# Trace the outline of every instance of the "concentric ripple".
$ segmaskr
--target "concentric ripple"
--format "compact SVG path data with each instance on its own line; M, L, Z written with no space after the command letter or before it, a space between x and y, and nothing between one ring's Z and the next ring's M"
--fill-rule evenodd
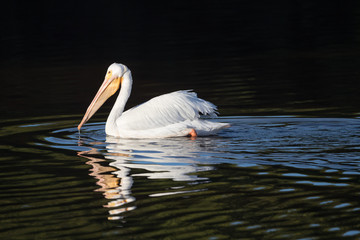
M230 117L217 120L230 122L233 126L216 136L193 139L185 138L155 139L118 139L104 135L104 120L88 124L79 133L76 128L80 116L58 116L46 118L28 119L27 123L15 120L3 122L0 133L1 149L0 164L2 169L0 175L2 182L0 195L2 220L0 230L0 236L17 238L64 239L68 238L87 239L111 239L115 238L128 239L220 239L259 238L298 239L360 238L360 170L360 123L359 119L332 118L256 117Z

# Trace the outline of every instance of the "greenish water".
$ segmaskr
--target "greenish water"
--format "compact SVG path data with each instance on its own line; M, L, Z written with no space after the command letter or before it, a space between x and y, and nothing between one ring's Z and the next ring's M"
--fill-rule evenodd
M193 139L185 138L133 140L129 139L116 139L104 136L104 121L100 118L85 126L80 135L76 128L80 116L57 116L3 121L0 136L0 176L2 181L0 195L0 236L5 239L238 239L242 238L299 239L360 238L360 173L359 169L360 135L360 121L356 118L241 117L230 117L218 119L232 123L232 127L222 132L217 136Z

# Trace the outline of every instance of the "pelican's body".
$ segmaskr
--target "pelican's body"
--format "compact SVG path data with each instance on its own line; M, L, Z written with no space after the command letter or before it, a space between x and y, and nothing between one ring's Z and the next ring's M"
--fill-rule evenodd
M121 85L120 92L107 120L105 130L106 134L113 136L124 138L159 138L185 136L210 135L215 133L219 130L230 126L228 124L209 121L200 119L200 114L216 117L216 105L197 97L196 93L189 91L178 91L156 97L142 104L123 112L126 103L131 93L132 81L131 71L124 65L115 63L109 66L104 82L90 105L82 121L78 127L79 131L83 124L91 118L91 117L110 96L114 94Z

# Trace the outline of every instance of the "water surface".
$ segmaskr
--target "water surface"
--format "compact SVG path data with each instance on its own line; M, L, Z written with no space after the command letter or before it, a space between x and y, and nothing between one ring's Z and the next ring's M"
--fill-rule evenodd
M68 239L135 239L214 239L263 238L294 239L358 238L360 234L359 202L360 188L359 181L360 121L355 118L301 118L285 116L281 117L227 117L216 120L231 123L232 127L213 137L154 139L118 139L106 136L104 132L104 122L100 119L86 125L79 136L76 126L80 116L58 116L24 120L2 121L3 128L0 133L1 160L1 236L17 238Z
M0 107L0 239L309 239L360 239L359 171L360 55L360 6L356 1L335 2L297 1L260 3L252 1L168 1L163 4L119 1L115 3L100 2L32 1L21 2L14 0L2 4L0 46L0 78L1 82ZM217 105L223 121L232 123L232 127L213 137L135 140L109 138L104 133L104 121L114 99L110 99L79 134L76 127L103 79L107 67L114 62L126 64L132 71L134 82L132 94L126 107L130 108L161 94L183 89L193 89L199 96Z

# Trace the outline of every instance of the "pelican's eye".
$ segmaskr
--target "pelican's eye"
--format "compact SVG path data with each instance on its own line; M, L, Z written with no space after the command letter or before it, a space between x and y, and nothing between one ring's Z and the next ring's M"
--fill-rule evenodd
M112 76L112 72L110 69L106 74L105 78L108 79L110 79Z

